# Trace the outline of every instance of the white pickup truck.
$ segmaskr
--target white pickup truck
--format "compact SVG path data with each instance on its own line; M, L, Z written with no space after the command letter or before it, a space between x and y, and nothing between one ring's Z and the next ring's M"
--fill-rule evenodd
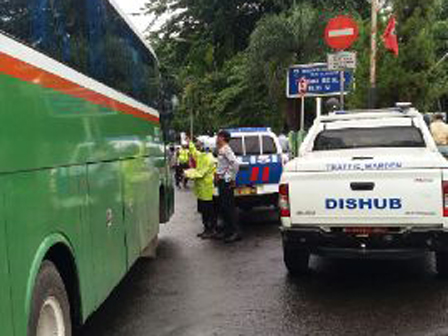
M448 277L448 161L440 154L420 113L409 106L384 110L341 112L318 118L301 146L299 158L290 161L285 167L280 186L280 207L282 222L282 233L285 264L291 274L300 274L308 271L310 254L342 258L350 257L373 258L405 258L418 256L424 252L436 252L437 273Z

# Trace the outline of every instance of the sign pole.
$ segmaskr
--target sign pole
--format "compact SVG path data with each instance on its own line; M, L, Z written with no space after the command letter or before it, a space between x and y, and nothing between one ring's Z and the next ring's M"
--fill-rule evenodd
M368 100L368 107L372 109L376 107L376 74L377 68L376 70L377 54L377 29L378 31L377 22L378 4L378 0L372 0L372 7L371 20L372 24L371 31L371 49L370 72L370 86Z
M194 116L193 111L191 111L190 116L190 139L193 139L194 137Z
M340 108L342 110L344 110L345 101L344 100L345 82L345 72L346 71L342 70L340 72Z
M316 117L320 117L322 114L322 98L320 97L316 97Z
M300 129L301 137L303 137L303 133L305 129L304 125L305 119L305 95L302 95L301 100L301 114L300 125ZM303 140L302 138L301 140Z

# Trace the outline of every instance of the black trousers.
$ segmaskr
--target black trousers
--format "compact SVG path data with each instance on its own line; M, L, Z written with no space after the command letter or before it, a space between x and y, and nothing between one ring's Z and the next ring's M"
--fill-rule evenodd
M216 214L213 200L208 201L198 200L198 211L201 213L202 217L202 221L204 226L204 230L207 231L214 231L216 228L217 218Z
M224 221L224 225L223 230L225 234L230 235L235 233L240 235L241 231L236 215L235 201L233 184L229 182L222 180L218 180L219 200L219 209L222 217Z
M184 179L184 171L189 168L188 164L184 164L178 164L175 169L175 176L176 186L180 186L181 183Z

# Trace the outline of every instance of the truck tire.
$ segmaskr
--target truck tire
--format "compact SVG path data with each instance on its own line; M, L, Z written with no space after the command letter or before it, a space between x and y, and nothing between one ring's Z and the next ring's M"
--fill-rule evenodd
M284 242L283 249L284 259L284 263L289 273L294 276L298 276L306 274L309 272L309 263L310 255L309 251L302 249L292 248L288 246Z
M448 252L436 252L436 269L439 276L443 278L448 278Z
M28 325L28 336L72 336L72 329L69 299L62 279L58 271L53 263L48 261L44 261L37 276L32 296L30 310L30 315Z
M240 205L239 208L240 209L244 212L247 213L252 211L253 209L253 207L249 205Z

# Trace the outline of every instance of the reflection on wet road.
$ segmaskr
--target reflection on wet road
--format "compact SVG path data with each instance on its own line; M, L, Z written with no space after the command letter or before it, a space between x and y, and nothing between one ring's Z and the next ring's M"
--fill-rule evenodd
M200 241L195 234L200 231L199 218L193 211L196 207L194 198L188 192L182 191L177 194L177 212L171 223L162 227L160 239L159 257L155 260L143 260L137 263L129 275L83 329L82 336L150 336L270 335L448 335L448 281L444 282L435 276L432 257L409 261L381 261L312 259L313 272L309 276L294 280L288 276L282 261L281 243L275 214L268 210L261 210L241 215L245 233L245 240L233 245L227 245L214 241Z

